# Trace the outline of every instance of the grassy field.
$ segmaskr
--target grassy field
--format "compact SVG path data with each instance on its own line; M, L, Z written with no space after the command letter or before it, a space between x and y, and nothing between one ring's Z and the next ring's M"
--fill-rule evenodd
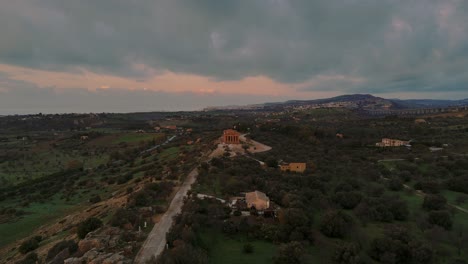
M250 241L245 237L241 236L237 236L233 238L228 237L221 233L211 230L205 230L200 236L203 243L209 248L210 264L237 264L241 263L248 264L250 263L255 264L263 264L272 263L272 259L275 255L277 246L269 242L256 240ZM252 254L247 254L243 252L243 247L246 243L249 243L253 246L254 250Z
M48 203L36 203L30 204L24 211L27 213L17 221L3 224L0 224L0 247L4 246L19 239L26 237L31 234L34 230L43 225L51 222L59 217L64 215L68 212L79 209L80 205L73 205L73 202L66 202L56 197Z
M113 142L117 144L122 142L129 143L138 143L142 141L148 141L153 140L153 139L157 141L162 139L165 135L166 134L158 133L159 134L153 133L126 133L119 135Z
M5 206L13 206L25 212L26 213L19 218L11 222L0 224L0 248L10 243L28 236L35 230L41 226L50 223L68 214L89 206L88 199L95 195L99 195L104 198L112 191L104 188L99 189L82 191L73 196L68 202L60 198L61 194L58 194L54 196L49 200L43 203L32 203L23 208L17 206L17 200L5 200L0 203L0 207Z
M84 168L93 168L108 161L108 155L104 154L83 156L78 153L66 152L55 149L48 149L37 153L32 153L23 159L12 162L6 162L0 163L0 178L4 178L9 184L15 184L29 180L39 178L59 171L65 169L70 161L78 161L82 163Z
M162 159L167 160L171 160L176 158L180 151L180 148L178 147L171 147L166 149L165 149L160 153L159 157Z
M448 203L456 205L467 210L468 210L468 199L467 200L463 202L458 204L456 200L458 199L456 198L461 196L464 197L468 197L468 195L461 193L448 190L443 190L441 193L447 200Z

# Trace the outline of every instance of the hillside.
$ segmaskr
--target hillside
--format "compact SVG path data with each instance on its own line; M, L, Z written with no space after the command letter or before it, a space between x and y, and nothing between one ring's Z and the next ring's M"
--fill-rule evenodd
M425 99L408 99L404 100L400 99L388 99L371 95L372 94L352 94L348 95L343 95L330 98L307 100L291 100L283 102L274 102L261 104L241 106L229 106L211 107L204 110L247 110L251 109L262 110L278 110L292 108L330 108L340 107L353 109L370 110L389 110L406 109L429 108L442 108L456 106L464 106L468 105L468 99L458 100L447 100Z

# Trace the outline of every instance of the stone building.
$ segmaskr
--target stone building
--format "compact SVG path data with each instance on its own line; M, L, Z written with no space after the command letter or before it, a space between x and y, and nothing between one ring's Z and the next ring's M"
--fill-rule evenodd
M255 191L253 192L249 192L245 194L245 200L247 204L247 207L250 208L254 207L257 211L262 211L268 209L270 206L270 201L268 197L267 197L265 193L259 191Z
M229 130L224 130L223 135L223 143L228 144L240 144L239 137L240 137L240 133L235 130L231 129L227 129Z
M306 170L306 163L286 163L280 165L280 170L283 171L288 171L302 173Z
M376 146L381 147L395 147L406 146L410 145L410 141L406 141L395 139L383 138L381 142L376 143Z

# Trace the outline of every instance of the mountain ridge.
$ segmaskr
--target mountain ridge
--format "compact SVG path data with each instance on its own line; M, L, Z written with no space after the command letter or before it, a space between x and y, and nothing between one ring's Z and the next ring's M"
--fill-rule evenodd
M206 108L203 110L222 110L245 109L262 109L300 107L341 107L359 109L407 109L447 107L465 106L468 105L468 98L456 100L440 99L389 99L372 95L373 94L347 94L328 98L305 100L290 100L282 102L269 102L261 104L256 104L240 106L223 106Z

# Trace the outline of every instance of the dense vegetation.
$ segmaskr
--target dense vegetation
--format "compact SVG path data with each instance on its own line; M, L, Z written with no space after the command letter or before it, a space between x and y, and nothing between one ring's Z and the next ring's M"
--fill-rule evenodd
M127 251L127 257L134 257L152 226L154 216L165 212L172 194L192 168L198 167L199 175L191 195L167 236L169 249L164 251L157 263L468 263L468 119L448 116L425 118L425 123L415 123L413 118L390 117L374 119L364 118L351 111L340 109L318 109L305 111L163 114L116 114L7 117L0 119L0 249L10 246L0 261L27 263L51 261L65 251L71 256L79 256L78 244L89 234L108 228L120 230L120 237L114 250ZM222 129L234 127L252 139L273 147L267 152L230 157L229 153L200 163L199 157L215 147L212 142L220 136ZM204 194L227 200L255 190L264 192L275 207L275 214L263 216L254 210L248 213L232 210L227 204L215 199L199 199L195 194ZM411 140L412 147L379 148L374 145L384 137ZM308 169L303 173L280 172L277 165L283 162L306 162ZM46 224L62 224L64 228L39 238L35 232ZM154 132L153 127L171 124L183 128L177 131ZM73 223L66 215L81 213L83 217ZM159 145L173 135L178 136L174 141ZM194 133L185 133L185 128L193 128ZM40 249L49 246L45 256ZM193 144L200 137L201 143Z
M267 122L245 120L235 125L249 128L251 138L273 147L269 152L247 155L266 162L266 168L250 157L214 158L207 164L202 164L195 191L225 199L250 191L259 190L267 194L272 202L280 206L275 219L255 215L245 216L232 212L217 200L201 200L193 198L187 202L184 212L177 220L177 224L167 237L171 248L159 259L163 263L184 263L189 258L197 261L193 263L220 263L219 254L224 255L223 264L238 261L263 263L467 263L468 257L465 250L468 245L468 205L467 201L468 151L467 119L445 117L428 119L428 123L416 124L413 119L391 117L382 119L336 118L323 119L321 113L315 116L313 112L308 114L300 113L289 113L277 118L281 121ZM412 139L413 148L378 148L374 145L384 137ZM308 170L302 174L282 172L275 166L282 161L289 162L307 162ZM267 255L256 254L255 244L265 242L273 246ZM220 244L225 243L236 248L213 244L207 241L207 237L216 237ZM443 147L442 151L432 152L429 147ZM344 134L344 138L337 137L336 133Z

